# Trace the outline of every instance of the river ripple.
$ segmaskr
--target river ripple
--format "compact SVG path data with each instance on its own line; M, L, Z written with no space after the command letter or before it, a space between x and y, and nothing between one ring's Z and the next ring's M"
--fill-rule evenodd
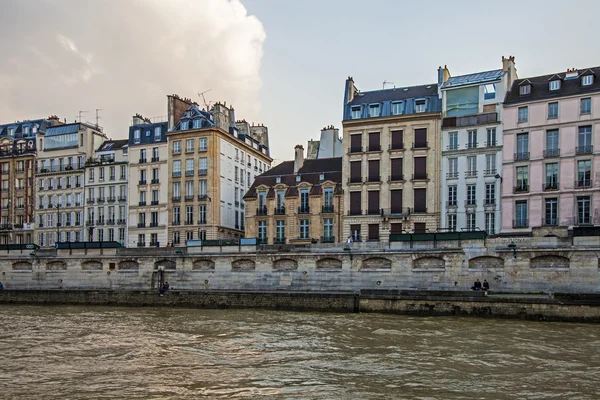
M12 306L0 305L0 398L13 399L110 399L115 398L152 399L238 398L345 399L600 399L600 329L599 325L443 317L426 318L376 314L301 313L254 310L198 310L194 309Z

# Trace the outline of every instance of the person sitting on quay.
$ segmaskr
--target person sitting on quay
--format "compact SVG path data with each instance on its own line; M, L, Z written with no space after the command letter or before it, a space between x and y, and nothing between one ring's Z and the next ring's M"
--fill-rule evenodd
M164 295L169 288L170 286L167 280L163 285L162 283L159 289L159 295L162 296Z
M485 291L489 291L490 287L488 281L484 279L483 286L483 290Z
M479 280L478 278L474 283L474 284L471 289L474 290L480 290L482 289L482 285L480 281Z

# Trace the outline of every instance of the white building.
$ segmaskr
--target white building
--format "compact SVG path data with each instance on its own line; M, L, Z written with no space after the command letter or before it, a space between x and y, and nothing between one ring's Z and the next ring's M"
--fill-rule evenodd
M454 77L450 77L447 68L440 68L439 75L443 114L442 129L442 172L441 227L445 230L483 230L490 234L497 234L501 227L501 184L503 133L502 124L502 104L505 94L516 77L516 71L513 57L506 59L503 56L501 69Z
M308 143L307 159L316 159L340 157L342 156L342 139L339 135L339 129L332 126L327 126L321 130L320 139L316 141L311 139Z
M86 200L85 204L86 240L91 241L119 241L123 247L127 241L128 197L128 139L122 140L110 140L103 143L95 153L94 157L88 159L85 166L85 180Z

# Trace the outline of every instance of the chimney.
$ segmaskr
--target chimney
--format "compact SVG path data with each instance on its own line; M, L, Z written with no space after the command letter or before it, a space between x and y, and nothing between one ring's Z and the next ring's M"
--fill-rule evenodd
M354 84L353 78L349 76L346 81L346 83L345 104L351 103L357 90Z
M438 68L438 85L441 85L447 81L451 75L447 67L447 65L446 65L442 68L440 65Z
M296 145L295 148L294 170L294 174L297 175L299 170L303 167L304 157L304 149L302 145Z
M138 125L146 123L144 117L140 114L137 114L133 116L133 120L132 125Z
M502 60L502 67L503 71L507 71L507 90L511 89L512 84L517 77L517 73L515 65L515 58L514 56L510 56L506 59L503 55Z

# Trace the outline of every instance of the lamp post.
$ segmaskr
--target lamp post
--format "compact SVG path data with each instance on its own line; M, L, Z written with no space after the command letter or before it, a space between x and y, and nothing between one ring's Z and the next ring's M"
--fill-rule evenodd
M516 255L516 251L517 245L513 242L512 242L507 246L510 250L511 248L513 252L513 256L514 258L518 257Z

